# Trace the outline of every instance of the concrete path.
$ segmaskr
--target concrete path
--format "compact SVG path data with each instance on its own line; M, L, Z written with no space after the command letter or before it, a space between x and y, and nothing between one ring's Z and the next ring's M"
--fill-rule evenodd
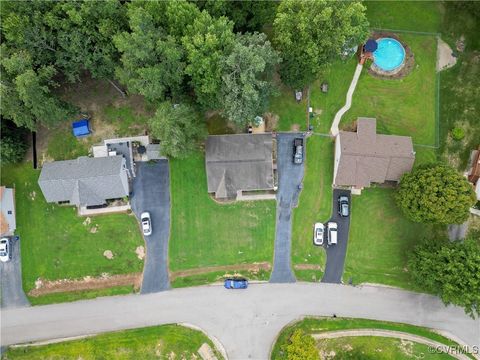
M445 307L437 297L384 287L365 286L359 287L321 283L263 284L251 284L247 290L229 291L220 286L208 286L185 288L145 295L133 295L106 297L69 303L2 310L1 345L6 345L60 338L140 327L172 323L187 323L200 327L224 346L230 359L267 359L272 345L279 332L289 323L306 315L323 316L352 317L406 323L436 329L471 346L480 344L480 322L467 316L461 308L451 306Z
M347 337L351 337L368 336L393 338L411 341L426 345L433 349L438 353L443 352L449 353L451 356L460 360L470 360L468 356L461 354L457 354L453 352L448 352L449 346L442 343L420 336L404 332L388 330L370 329L356 329L354 330L350 330L332 331L315 334L312 334L312 337L317 340L326 339L331 339Z
M12 238L11 244L12 258L9 262L3 263L0 262L1 297L1 304L2 308L21 307L30 305L28 300L24 292L22 284L21 265L20 242L22 240L14 241Z
M454 224L448 225L448 236L450 241L463 240L466 236L468 231L469 221L464 222L466 223L460 224Z
M146 256L141 289L142 294L155 292L165 290L170 288L168 268L168 244L170 233L170 208L169 171L168 160L160 160L155 163L138 162L136 171L137 175L133 183L133 194L131 197L132 208L138 219L142 212L146 211L150 212L152 225L152 235L145 237L146 247Z
M305 157L305 145L304 148L304 162L301 164L293 164L293 142L295 138L303 137L303 133L279 133L277 136L277 168L279 179L279 186L277 196L276 229L273 270L271 275L270 282L281 283L296 281L291 265L291 237L293 208L297 206L300 191L299 186L303 180Z
M352 97L358 82L360 76L362 71L363 66L361 64L357 64L355 72L346 96L346 102L344 106L337 112L332 123L330 132L333 136L337 136L339 132L339 124L343 115L350 109L352 101Z
M332 215L329 221L336 222L338 227L337 240L337 245L327 245L327 240L325 243L327 258L324 275L321 281L329 283L341 283L343 274L348 242L349 235L350 217L341 217L338 213L338 198L341 196L346 196L349 198L350 208L351 210L351 200L350 191L346 190L334 189L332 199Z

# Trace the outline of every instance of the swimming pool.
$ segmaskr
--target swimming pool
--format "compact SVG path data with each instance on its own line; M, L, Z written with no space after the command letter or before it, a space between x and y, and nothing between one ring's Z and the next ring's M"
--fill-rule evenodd
M373 52L374 60L374 64L379 68L384 71L392 71L398 68L402 65L405 58L405 50L400 42L392 38L382 38L377 40L378 48Z

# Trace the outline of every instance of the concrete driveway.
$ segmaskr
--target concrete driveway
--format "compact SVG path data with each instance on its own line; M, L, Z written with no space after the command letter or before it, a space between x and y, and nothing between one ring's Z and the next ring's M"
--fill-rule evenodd
M152 234L145 237L146 247L146 256L141 289L142 294L155 292L165 290L170 288L168 269L168 244L170 233L170 202L169 171L168 160L160 160L155 163L137 162L136 175L133 182L133 193L131 197L132 208L137 217L140 218L140 214L145 211L149 212L151 216L152 228Z
M327 256L327 260L324 275L321 281L328 283L341 283L343 273L349 235L350 217L341 217L338 213L338 196L346 196L349 198L350 210L351 208L351 196L349 190L333 189L332 208L332 215L329 221L336 222L338 227L337 240L337 245L325 245Z
M292 209L297 206L300 191L299 186L302 182L304 173L304 165L305 161L299 165L293 163L293 140L298 137L303 137L303 133L279 133L277 136L277 170L279 183L279 187L277 193L277 203L276 232L274 252L274 261L273 270L271 275L270 282L277 283L295 282L296 280L291 267L291 241L292 219Z
M247 290L229 291L220 286L208 286L185 288L145 295L134 295L107 297L69 303L2 310L1 337L2 345L61 338L163 324L183 322L195 325L206 331L208 335L217 339L225 348L229 359L268 359L271 347L277 335L286 324L305 316L330 316L362 318L406 323L437 329L454 337L471 346L480 344L480 322L467 316L461 308L453 306L445 306L437 297L385 287L364 286L358 287L334 284L312 283L298 283L290 284L251 284Z
M2 308L22 307L30 305L28 300L24 292L22 284L21 265L20 240L16 241L12 239L11 244L12 258L9 262L3 263L0 262L1 300L1 304Z

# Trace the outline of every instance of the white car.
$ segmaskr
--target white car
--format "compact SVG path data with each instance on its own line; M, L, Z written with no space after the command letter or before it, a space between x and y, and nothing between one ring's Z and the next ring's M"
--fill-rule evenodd
M149 212L143 212L141 215L141 223L143 234L146 236L148 236L152 234L152 229L151 220Z
M1 238L0 243L0 261L3 262L7 262L11 259L11 255L10 240L9 242L8 238Z
M337 244L337 223L335 222L329 222L328 225L328 245L333 245Z
M323 245L324 239L324 224L322 223L315 223L314 228L314 240L313 238L314 245L320 246Z

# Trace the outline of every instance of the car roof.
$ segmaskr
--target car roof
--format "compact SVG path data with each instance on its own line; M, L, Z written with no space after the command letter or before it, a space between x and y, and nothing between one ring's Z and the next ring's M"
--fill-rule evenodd
M335 222L329 222L328 224L328 228L329 227L337 228L337 223Z

